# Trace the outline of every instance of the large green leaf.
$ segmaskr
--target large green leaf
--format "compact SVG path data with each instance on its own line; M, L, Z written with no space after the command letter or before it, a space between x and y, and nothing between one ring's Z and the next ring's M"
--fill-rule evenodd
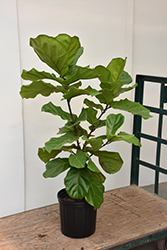
M83 107L82 110L78 118L76 115L73 115L73 116L75 120L74 124L73 122L67 122L64 127L65 128L66 128L70 129L78 124L83 121L87 120L87 114L85 109Z
M73 73L73 70L76 71L76 67L75 66L78 60L83 53L84 52L84 48L82 47L81 46L78 50L76 55L72 64L69 65L69 72Z
M75 131L73 132L77 131L77 136L79 136L79 137L83 135L87 135L88 134L87 131L78 124L79 122L80 121L75 122L77 123L67 122L64 127L60 128L58 134L61 134L66 133L70 131Z
M57 138L51 138L47 143L46 141L45 146L46 150L50 153L53 150L58 150L62 148L65 144L71 143L75 141L80 137L78 135L77 137L73 131L70 131L68 132L62 136Z
M96 110L91 107L90 107L86 109L85 109L87 113L87 120L90 124L94 125L97 124L98 120L96 117L97 111L98 110Z
M111 73L106 67L99 65L95 67L95 68L99 75L98 77L101 82L104 83L112 83L113 81L113 79Z
M44 96L48 96L52 93L56 92L56 93L60 92L64 92L62 86L55 86L49 83L46 83L42 81L33 81L31 84L27 85L23 85L21 88L20 94L22 97L23 98L34 98L39 94L43 95Z
M117 92L115 96L116 97L125 92L130 91L139 85L137 83L129 87L125 88L120 88Z
M74 131L74 127L72 125L74 124L70 123L71 125L71 127L67 127L66 125L60 128L59 129L58 133L56 134L62 134L66 133L70 131ZM66 123L69 124L69 123L70 122Z
M65 34L61 34L56 37L52 37L45 35L40 35L37 37L33 39L32 37L30 40L30 44L34 49L34 50L40 59L49 66L57 72L62 77L68 72L69 66L73 62L78 50L81 46L78 37L74 36L75 37L70 37L69 35Z
M104 88L106 89L102 89L101 94L97 95L96 94L96 98L102 103L107 104L109 105L113 100L114 96L115 95L113 90L108 89Z
M87 136L88 134L87 130L86 130L78 124L75 126L75 127L77 131L77 134L80 138L80 136L85 135Z
M68 92L63 95L64 98L66 99L70 99L77 96L82 95L88 95L95 96L99 94L99 90L98 92L97 90L92 88L89 86L85 89L80 89L75 86L71 86Z
M77 123L78 124L83 121L87 120L87 114L85 109L83 107L82 110L78 118L75 119L75 123L73 125L74 127Z
M115 69L113 70L115 75L113 77L109 69L104 67L105 66L97 66L96 69L99 73L99 78L101 82L100 86L106 93L109 90L112 95L112 100L113 98L124 83L122 81L126 82L124 80L129 81L129 77L127 80L127 76L128 77L125 72L125 74L123 74L122 80L119 80L120 76L119 73L122 74L119 72L117 76L114 70L117 70L113 67L115 67L114 61L112 61L110 66L111 66ZM105 103L109 103L106 101L105 94L103 91L102 94L104 96L103 99L101 99L101 102L103 103L104 101L102 101L103 100L105 100ZM109 96L109 100L111 99ZM117 59L118 61L120 60L118 59ZM105 90L106 88L107 90L107 91Z
M122 110L127 111L135 115L137 115L141 116L145 119L147 119L151 117L153 117L149 114L150 112L150 110L144 107L139 103L131 101L126 98L127 99L125 99L118 101L114 101L110 103L110 106L115 109L119 109Z
M81 46L79 39L77 36L70 37L69 35L65 34L59 34L56 38L60 43L64 45L66 50L66 54L68 55L67 59L68 65L72 65L70 64L74 63L74 60L78 60L79 56L78 58L78 51L80 50ZM81 55L80 52L79 54Z
M98 156L99 160L99 162L101 166L104 170L106 172L110 174L113 174L117 172L121 169L123 162L122 158L120 157L119 153L115 152L101 151L97 151L93 153L97 156Z
M103 91L105 90L107 92L109 90L113 97L112 98L112 99L117 96L118 91L119 91L122 86L122 82L119 80L117 80L111 83L112 84L106 83L101 83L100 86L103 90ZM109 103L108 101L107 104Z
M92 138L87 142L89 142L93 149L93 151L98 151L101 147L103 143L103 140L100 138Z
M64 183L66 187L66 190L69 196L75 199L82 199L88 192L90 185L90 174L87 168L78 169L76 168L71 168L68 172L64 180Z
M123 115L119 113L120 114L109 114L107 117L106 121L106 125L107 131L106 130L107 138L107 139L111 139L109 138L114 135L119 128L121 127L124 122L124 117Z
M104 185L103 187L103 185L96 176L96 173L91 172L90 177L90 185L89 190L85 197L86 201L96 209L100 207L103 202Z
M101 183L104 183L106 179L106 177L100 172L91 171L94 173L92 173L94 178L99 179L97 180Z
M75 66L74 70L72 71L70 76L67 76L69 77L65 80L61 82L65 85L68 85L75 82L79 80L86 80L96 78L98 77L98 74L96 70L88 67Z
M84 102L88 107L90 107L98 109L103 110L103 106L99 104L94 103L94 102L89 100L86 98L85 97Z
M91 159L89 159L88 162L87 166L88 168L89 169L94 172L100 173L100 171Z
M119 133L117 134L119 135L110 136L108 137L109 141L110 142L119 141L123 141L121 140L128 142L128 143L132 143L137 146L141 146L141 145L138 138L137 138L132 134L133 135L129 134L128 134L125 132L121 132Z
M120 80L123 84L124 85L129 84L133 81L130 75L125 71L123 71L122 76L121 74Z
M38 151L38 155L41 160L46 163L47 162L52 158L54 158L63 150L59 149L61 150L54 150L49 153L50 152L46 151L45 147L43 148L39 148Z
M56 77L55 74L52 73L51 75L50 73L43 71L41 72L37 70L34 68L30 69L32 70L26 71L28 70L23 70L21 75L22 79L27 80L35 81L36 80L49 79L54 80L60 82L59 80L60 79Z
M70 166L68 160L68 158L56 158L56 159L49 161L46 165L46 170L43 174L44 177L46 178L51 177L49 178L53 178L57 176L68 169Z
M55 106L52 102L48 102L50 103L43 105L42 110L42 111L52 113L53 115L57 115L59 116L64 120L72 121L71 115L67 112L63 111L61 107L57 106ZM77 116L75 115L73 115L75 118L76 120Z
M73 148L74 149L77 149L76 145L74 144L73 144L69 146L64 146L59 150L53 150L49 153L45 148L46 147L40 148L38 150L38 155L41 160L46 163L47 162L52 158L55 158L60 152L64 151L69 152L71 153Z
M88 158L87 153L79 150L77 150L76 154L71 154L69 157L69 161L70 165L76 168L84 168L87 160Z
M111 73L112 76L114 80L116 80L120 79L121 75L122 76L126 62L126 57L125 60L121 58L114 58L114 60L113 58L109 64L108 64L107 68Z

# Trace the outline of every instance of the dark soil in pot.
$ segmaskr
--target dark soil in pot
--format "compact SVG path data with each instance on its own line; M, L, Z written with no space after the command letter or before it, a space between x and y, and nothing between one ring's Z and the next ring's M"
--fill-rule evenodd
M97 210L96 210L83 199L84 200L74 200L70 198L67 194L65 189L63 189L58 192L58 196L60 212L61 228L61 232L65 235L72 238L82 238L87 237L91 235L95 232L96 222L96 216Z

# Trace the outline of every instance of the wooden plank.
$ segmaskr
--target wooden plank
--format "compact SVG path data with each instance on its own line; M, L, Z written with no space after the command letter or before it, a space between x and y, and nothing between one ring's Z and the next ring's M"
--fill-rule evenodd
M23 213L0 219L0 249L4 250L35 249L78 250L113 249L123 249L118 246L126 246L125 250L136 244L140 244L145 239L149 241L153 235L160 237L167 235L167 201L140 188L134 185L132 186L118 189L106 192L104 195L104 202L98 211L97 216L97 224L95 234L87 238L81 239L72 239L61 234L60 230L59 209L58 204L53 205Z

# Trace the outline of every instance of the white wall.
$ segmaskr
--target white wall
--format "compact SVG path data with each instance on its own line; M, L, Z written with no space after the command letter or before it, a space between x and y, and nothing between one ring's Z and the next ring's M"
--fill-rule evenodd
M21 100L18 92L21 85L20 74L19 42L18 32L16 2L9 0L4 1L0 1L0 29L1 33L0 48L0 109L0 215L2 216L23 211L24 209L24 170L23 139L22 112L22 100Z
M55 179L44 179L42 176L45 166L37 156L38 147L42 147L46 141L58 131L58 127L62 125L61 121L51 115L40 112L41 106L46 103L51 99L56 105L60 105L60 96L56 97L53 95L47 98L39 96L35 99L23 100L23 103L18 93L20 89L20 74L23 69L29 70L33 67L39 70L49 70L46 65L40 61L29 45L29 37L35 37L42 33L54 36L60 33L66 33L79 36L85 51L84 55L80 58L80 64L84 66L89 64L93 67L98 64L102 64L107 65L111 58L120 56L128 58L126 70L134 76L138 73L147 74L161 75L165 76L167 67L166 56L167 51L166 46L167 35L166 28L167 21L165 15L167 7L167 2L163 0L156 1L142 0L138 1L132 0L111 0L99 1L87 0L83 1L79 0L50 0L46 1L42 0L8 0L4 1L0 0L0 15L2 19L0 23L3 36L0 42L2 53L0 81L1 90L0 94L1 110L1 121L0 125L1 141L1 155L0 196L1 200L0 211L0 216L2 216L38 207L57 202L56 195L57 191L63 187L63 174ZM125 143L119 143L112 144L109 149L119 150L125 163L121 171L113 176L108 176L106 183L106 189L110 189L123 186L129 185L130 176L131 146ZM130 133L132 129L132 119L131 115L126 114L126 123L124 126L124 130ZM81 107L81 103L76 97L74 111L78 112ZM127 96L133 100L133 92ZM144 176L144 181L147 182L147 176ZM98 82L93 83L97 86ZM63 103L65 110L66 105Z

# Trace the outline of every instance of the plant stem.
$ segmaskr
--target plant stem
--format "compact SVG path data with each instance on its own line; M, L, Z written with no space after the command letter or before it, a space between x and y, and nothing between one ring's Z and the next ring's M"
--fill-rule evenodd
M99 121L102 116L107 110L108 109L110 108L108 104L107 103L105 108L101 113L97 119L98 119ZM90 132L87 137L88 139L90 137L92 133L96 130L96 126L98 125L98 122L95 127L95 125L92 125L92 128ZM83 150L86 146L86 141L83 146Z
M67 99L67 103L69 110L71 118L73 123L75 123L74 117L73 116L71 107L70 103L70 99ZM78 132L75 126L74 127L74 131L76 136L78 136ZM77 141L77 146L80 151L81 149L78 139ZM65 78L61 76L62 79L65 80L67 80ZM66 86L62 86L65 88L66 90Z
M71 118L73 123L75 123L74 117L73 116L71 107L70 103L70 99L67 99L67 102L70 114ZM78 132L75 126L74 127L74 131L76 136L78 136ZM77 141L77 146L80 151L81 149L78 139Z
M109 143L108 139L107 142L104 143L101 147L101 148L105 146ZM88 157L92 157L90 156L94 155L94 153L90 153L92 154Z
M108 108L109 110L109 105L107 103L106 106L104 110L103 110L98 118L99 121L102 116L107 110Z
M72 112L72 111L70 103L70 99L67 99L67 102L70 114L73 124L75 122Z

